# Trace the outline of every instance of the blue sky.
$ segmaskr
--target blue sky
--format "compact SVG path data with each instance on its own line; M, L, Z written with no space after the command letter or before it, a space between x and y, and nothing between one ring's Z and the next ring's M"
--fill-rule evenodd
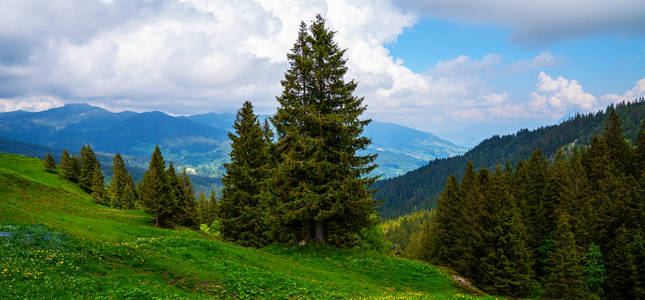
M540 71L557 76L576 79L583 87L585 91L595 95L616 94L620 95L634 87L634 83L645 77L645 37L637 34L607 33L595 34L536 44L527 44L511 40L511 30L498 26L427 17L419 20L414 26L407 28L393 41L385 45L392 56L403 60L405 66L417 73L426 72L440 62L450 60L460 55L464 55L479 61L486 55L497 54L501 56L502 64L522 60L529 60L543 53L548 53L557 58L557 62L532 70L509 74L493 74L483 75L491 88L508 91L510 98L527 99L536 86L536 76ZM518 126L529 128L553 123L553 117L533 120L527 119L508 122L509 126L492 126L505 132L514 132Z
M340 46L347 49L348 78L358 81L357 96L365 97L366 117L399 124L430 132L464 145L472 145L489 136L555 123L573 113L595 111L609 104L645 96L645 9L642 0L528 0L524 1L506 0L312 0L290 1L256 0L154 0L143 2L124 0L7 0L0 14L0 111L25 110L42 110L73 102L85 102L115 111L127 110L142 111L158 110L177 115L211 112L233 112L246 100L252 100L259 113L272 113L276 107L275 96L281 92L280 81L289 65L286 56L295 39L299 23L311 21L317 13L325 17Z

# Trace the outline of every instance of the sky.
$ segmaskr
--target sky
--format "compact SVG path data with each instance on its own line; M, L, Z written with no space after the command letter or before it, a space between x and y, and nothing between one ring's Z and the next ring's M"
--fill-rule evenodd
M576 113L597 111L613 103L645 96L645 9L641 0L529 0L525 1L503 0L314 0L292 1L258 0L102 0L68 0L54 1L4 0L0 14L0 112L18 110L39 111L69 103L85 102L114 111L161 111L175 115L215 112L235 112L245 100L252 100L258 113L272 113L277 105L275 98L281 91L280 82L288 65L286 54L293 45L300 21L310 22L318 13L325 17L340 46L346 49L349 71L346 78L358 81L357 96L363 96L368 107L365 116L379 121L392 122L433 133L459 144L470 146L489 136L556 123Z

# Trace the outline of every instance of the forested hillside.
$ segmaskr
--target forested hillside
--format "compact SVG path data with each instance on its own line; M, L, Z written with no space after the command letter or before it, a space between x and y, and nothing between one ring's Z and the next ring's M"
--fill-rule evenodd
M435 206L438 197L449 175L454 174L459 178L463 175L467 162L472 161L475 168L486 167L491 168L498 164L504 164L507 160L514 164L523 159L527 159L535 149L541 149L542 153L549 159L553 157L557 150L563 146L577 146L589 144L593 136L601 132L608 110L595 113L579 114L560 124L531 130L523 129L514 134L502 136L494 136L485 140L463 155L450 158L431 161L425 166L401 176L387 180L377 181L374 187L378 190L373 198L383 201L380 211L382 217L391 218L422 209L427 209ZM615 110L622 120L625 136L630 143L635 140L638 134L641 122L645 117L645 100L641 99L633 102L617 104Z
M532 153L528 161L521 160L516 164L499 165L493 170L483 167L477 171L469 162L461 182L453 174L448 178L431 221L426 223L418 241L418 257L436 264L448 266L471 279L479 287L492 294L516 297L538 296L553 299L643 299L645 295L645 241L643 237L645 212L645 121L632 147L626 141L620 119L614 110L610 109L601 134L594 136L588 147L575 147L568 153L559 149L551 162L538 150Z

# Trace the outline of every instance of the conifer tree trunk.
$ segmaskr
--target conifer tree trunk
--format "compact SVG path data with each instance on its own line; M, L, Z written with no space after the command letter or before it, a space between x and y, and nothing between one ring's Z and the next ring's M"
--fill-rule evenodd
M326 233L326 227L324 221L320 220L317 220L315 224L315 234L314 239L315 241L325 243L327 234Z

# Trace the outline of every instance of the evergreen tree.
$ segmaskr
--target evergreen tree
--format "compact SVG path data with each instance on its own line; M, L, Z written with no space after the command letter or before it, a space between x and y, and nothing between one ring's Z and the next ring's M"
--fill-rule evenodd
M499 165L486 188L483 206L482 225L484 241L484 252L480 261L478 283L491 293L509 295L518 297L528 295L531 281L531 265L530 254L526 245L526 233L521 220L521 213L512 196L510 185L511 177L509 172L502 172Z
M606 295L611 299L635 299L635 293L637 285L638 275L643 270L637 270L631 246L632 245L631 236L628 230L623 226L617 230L612 244L608 251L606 269L607 267Z
M208 212L207 216L206 221L209 226L218 218L218 203L214 189L213 191L212 189L208 200Z
M481 229L478 222L478 215L482 209L481 205L483 201L479 188L477 174L474 169L472 162L468 162L462 181L459 196L460 200L458 203L459 217L456 221L456 227L454 233L456 235L454 248L459 258L453 264L454 269L461 274L469 278L474 278L475 273L479 265L479 256L483 249L483 243Z
M187 226L191 226L186 224L193 224L189 221L191 221L193 216L188 214L184 206L184 199L183 182L181 177L176 171L172 162L169 162L166 170L164 175L165 177L165 181L168 187L168 192L169 202L171 206L172 213L171 213L173 221L180 225Z
M553 242L554 248L550 257L549 270L549 274L546 279L544 292L547 297L551 298L574 299L584 299L586 294L586 284L584 278L583 255L579 247L576 243L574 235L571 229L570 220L566 211L562 211L559 215L553 235Z
M45 168L47 172L52 172L52 173L56 171L56 163L54 159L50 153L48 152L47 151L46 157L43 163L43 167Z
M635 299L645 299L645 272L642 271L645 270L645 241L643 238L642 234L639 230L634 236L631 245L632 254L634 258L635 268L637 270L637 274L635 279L635 283L634 294Z
M72 173L72 168L73 168L71 159L67 150L63 150L60 161L60 167L62 174L65 178L66 180L71 181Z
M374 205L369 188L376 179L367 175L376 167L372 164L376 155L358 156L359 151L366 149L371 141L362 135L363 129L370 121L358 119L366 108L362 103L363 99L352 95L358 85L353 81L345 82L344 78L347 71L345 53L334 41L335 32L329 31L322 16L317 16L309 28L302 22L295 44L288 56L290 67L282 82L283 92L277 99L280 104L272 122L276 128L278 141L277 149L280 153L276 174L276 192L281 202L278 211L284 214L284 229L292 234L294 239L310 239L342 246L356 245L361 229L372 225L370 217L374 212Z
M584 259L584 272L586 280L588 290L590 293L600 297L604 295L604 291L603 289L606 279L606 271L605 269L601 251L599 246L595 244L591 244L588 249Z
M198 195L197 202L197 223L201 225L202 224L211 225L207 222L209 215L209 209L208 202L205 195L203 193L199 193Z
M542 153L540 148L532 153L526 167L529 181L528 186L527 198L525 199L526 207L523 211L523 219L527 229L528 237L527 244L531 253L532 257L539 257L539 252L546 238L549 233L549 229L553 227L552 222L543 220L542 217L549 214L543 210L547 202L548 166L548 162ZM534 266L534 273L539 277L543 276L543 265L536 263Z
M542 241L548 232L539 225L543 222L539 218L538 213L545 215L539 212L546 201L546 192L548 177L548 162L539 149L533 152L527 164L528 177L530 181L528 184L528 191L526 200L528 210L532 212L528 215L524 216L528 226L534 230L531 233L534 239L531 247L535 249L540 247Z
M182 225L190 227L196 228L200 225L197 221L197 211L195 199L195 192L193 188L193 185L188 174L187 173L185 168L182 172L181 176L178 174L177 178L180 182L181 190L181 194L179 199L178 204L182 209L183 220Z
M634 152L634 164L632 168L632 175L638 178L642 175L643 170L645 170L645 120L641 124L641 128L638 135L638 138Z
M447 179L446 186L439 199L437 205L432 223L432 229L429 241L429 253L424 253L423 258L432 262L432 263L444 266L454 267L456 261L460 258L455 248L458 240L455 234L457 229L456 221L460 219L459 212L459 185L456 176L452 175Z
M219 205L220 231L224 239L234 241L246 246L261 246L267 243L267 233L268 229L265 223L263 210L266 209L261 202L263 192L267 186L267 181L270 176L270 158L264 132L253 112L252 104L247 101L238 111L234 125L235 133L229 133L229 137L232 141L230 157L230 163L224 164L226 172L222 179L224 186L222 193L222 198Z
M605 128L601 136L601 140L607 145L608 154L610 159L614 164L618 171L624 174L630 173L631 165L631 149L625 138L621 120L613 107L610 107L609 116L606 122Z
M155 215L155 225L159 227L165 224L172 215L174 204L173 199L170 195L171 191L167 182L167 178L165 170L165 163L160 150L158 146L156 146L149 163L149 167L144 175L143 180L140 184L140 193L141 203L146 211Z
M78 182L80 177L81 168L80 159L76 156L71 156L70 158L71 164L70 171L69 175L72 182Z
M133 180L128 171L122 158L118 152L113 159L113 175L108 189L112 206L121 209L133 209L136 205L136 197Z
M95 203L103 205L108 205L109 203L106 192L105 187L104 180L104 176L97 163L92 173L91 195Z
M94 153L89 145L83 145L80 152L80 175L78 179L80 187L84 189L85 191L89 192L93 191L91 189L94 173L95 166L99 163Z

